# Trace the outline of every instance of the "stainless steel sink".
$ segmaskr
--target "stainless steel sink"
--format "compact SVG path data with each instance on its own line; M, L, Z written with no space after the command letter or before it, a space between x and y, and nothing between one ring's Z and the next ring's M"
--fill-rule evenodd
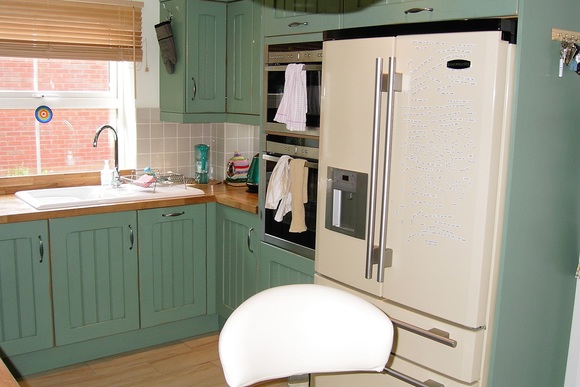
M154 191L152 188L143 188L130 184L124 184L117 188L105 186L83 186L19 191L15 193L17 197L33 207L37 209L54 209L115 203L124 202L190 196L204 195L202 190L181 185L162 185L158 184Z

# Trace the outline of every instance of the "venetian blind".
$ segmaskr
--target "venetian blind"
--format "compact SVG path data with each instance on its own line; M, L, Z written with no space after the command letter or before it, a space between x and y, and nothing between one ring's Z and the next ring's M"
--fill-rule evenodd
M75 59L121 61L142 61L141 38L142 12L143 2L123 0L0 0L0 56L59 59Z

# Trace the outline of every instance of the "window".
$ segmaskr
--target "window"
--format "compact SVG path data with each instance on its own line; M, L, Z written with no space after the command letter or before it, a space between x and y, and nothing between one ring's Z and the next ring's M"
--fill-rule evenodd
M126 168L134 165L135 151L134 65L141 57L141 3L120 0L24 0L16 2L0 0L0 177L7 176L101 170L104 160L113 158L112 131L103 132L96 148L92 145L94 134L101 125L109 124L119 131L120 165ZM55 28L61 29L61 33L55 33ZM102 43L113 42L111 47Z

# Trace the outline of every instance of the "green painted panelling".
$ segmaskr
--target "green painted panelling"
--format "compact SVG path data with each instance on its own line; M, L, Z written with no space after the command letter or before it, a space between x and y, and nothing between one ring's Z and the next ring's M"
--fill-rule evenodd
M0 354L10 356L51 347L53 338L52 331L52 312L50 294L50 269L48 234L47 221L35 221L0 225L0 303ZM41 258L40 243L42 239L44 249L44 253Z
M580 164L578 114L580 103L580 77L567 70L562 78L557 77L560 43L551 39L551 28L558 28L575 31L579 29L580 2L573 0L559 1L557 5L552 2L536 0L519 1L519 15L516 73L515 104L504 228L503 249L496 310L490 377L487 385L495 387L563 386L565 373L576 282L574 274L578 261L580 236L578 212L579 184L578 168Z
M51 237L52 283L54 309L55 341L57 346L128 331L139 328L138 284L137 248L131 249L130 233L132 228L136 231L136 212L115 213L55 219L49 221Z
M206 248L206 206L202 205L182 206L138 211L139 237L139 262L141 321L141 327L148 327L174 321L203 315L207 313Z

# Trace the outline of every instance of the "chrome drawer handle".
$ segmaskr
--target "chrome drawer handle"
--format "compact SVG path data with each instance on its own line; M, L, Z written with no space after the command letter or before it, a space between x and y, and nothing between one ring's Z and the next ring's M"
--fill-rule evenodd
M388 367L384 367L386 368L382 371L385 373L409 384L416 387L445 387L445 385L430 379L426 381L422 382L412 377L407 375Z
M308 22L293 22L289 24L288 23L288 27L296 27L300 26L304 25L302 26L307 26L308 24Z
M424 337L453 348L457 347L457 341L449 337L449 333L439 329L435 328L427 330L421 328L405 322L391 318L393 325L397 327L408 331Z
M180 216L185 214L185 213L183 210L182 212L168 213L166 213L162 214L162 217L175 217Z
M432 12L435 10L432 8L412 8L405 11L404 12L405 14L414 13L418 13L426 11L427 12Z

